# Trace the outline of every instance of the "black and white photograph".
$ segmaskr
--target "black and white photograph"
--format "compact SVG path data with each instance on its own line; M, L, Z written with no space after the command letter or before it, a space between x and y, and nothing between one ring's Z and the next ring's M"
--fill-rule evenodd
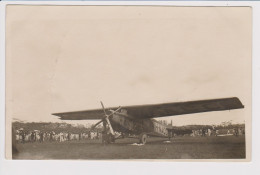
M251 161L252 69L252 9L248 7L200 7L154 6L94 6L8 5L6 9L6 117L6 158L16 160L123 160L212 161Z

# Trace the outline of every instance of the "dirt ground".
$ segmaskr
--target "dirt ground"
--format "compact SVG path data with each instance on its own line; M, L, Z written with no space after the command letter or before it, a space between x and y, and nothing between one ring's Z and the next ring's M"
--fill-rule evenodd
M19 152L13 155L13 159L98 159L96 160L105 159L242 159L246 157L245 148L245 136L234 136L214 137L216 136L208 137L192 137L188 136L186 137L179 137L173 138L170 143L164 138L148 138L147 144L143 145L132 144L137 143L136 139L131 138L116 140L116 143L105 145L101 144L101 140L88 140L59 142L29 143L23 143L16 144Z

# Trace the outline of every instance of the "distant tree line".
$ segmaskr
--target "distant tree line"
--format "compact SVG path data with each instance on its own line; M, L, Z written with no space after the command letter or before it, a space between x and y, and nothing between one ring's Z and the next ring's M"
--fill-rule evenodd
M205 129L230 129L239 128L243 129L245 128L245 124L237 124L223 125L219 124L221 125L192 125L178 126L174 126L171 128L180 129L185 129L196 130L204 128Z
M195 130L204 128L205 129L230 129L239 128L243 129L245 128L245 124L244 123L236 124L232 123L232 121L226 121L221 123L217 125L195 125L197 124L192 125L176 126L175 126L170 123L167 122L169 121L163 120L158 120L159 123L160 121L160 123L168 126L174 129L179 130L187 130L185 129L191 130Z

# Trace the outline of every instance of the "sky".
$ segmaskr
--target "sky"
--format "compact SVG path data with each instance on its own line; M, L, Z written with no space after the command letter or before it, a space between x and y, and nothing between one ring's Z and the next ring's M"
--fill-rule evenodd
M16 119L29 122L61 122L53 113L101 108L100 101L107 107L131 105L165 103L218 98L238 97L246 108L235 110L184 115L160 118L168 121L172 120L173 125L200 124L218 124L224 121L233 121L233 123L242 123L251 118L251 26L251 7L173 7L99 6L36 6L8 5L7 9L6 32L6 118L11 119ZM65 121L71 123L85 123L97 121Z

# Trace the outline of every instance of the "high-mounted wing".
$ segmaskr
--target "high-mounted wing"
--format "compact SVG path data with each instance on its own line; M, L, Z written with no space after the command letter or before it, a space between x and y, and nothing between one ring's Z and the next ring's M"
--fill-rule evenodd
M93 110L78 111L72 112L57 113L53 113L52 115L59 116L61 120L97 120L102 119L104 118L104 114L103 109L95 109Z
M196 113L199 113L213 111L219 111L235 109L244 108L244 107L238 98L235 97L231 98L227 98L217 99L205 100L193 101L183 102L169 103L150 105L144 105L128 107L121 107L127 110L128 114L129 114L135 117L144 119L147 118L152 118L169 116L180 115Z
M244 108L243 104L240 101L236 96L232 98L224 98L220 99L202 100L197 101L179 102L172 103L154 104L148 105L126 106L122 106L121 108L126 110L128 115L129 115L133 118L140 119L152 118L170 116L188 114L205 112L214 111L219 111L237 109ZM63 120L73 120L96 119L101 119L104 117L104 113L102 109L95 109L97 110L92 110L72 112L62 113L58 113L52 114L58 116ZM118 109L115 107L113 108L107 108L113 110Z

